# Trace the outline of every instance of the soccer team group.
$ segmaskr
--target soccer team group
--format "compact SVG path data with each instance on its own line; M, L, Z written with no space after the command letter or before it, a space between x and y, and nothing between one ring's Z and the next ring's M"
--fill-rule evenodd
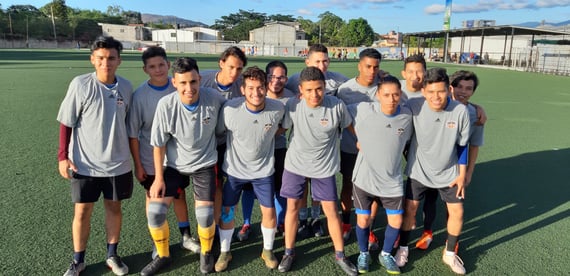
M154 247L152 259L140 275L154 275L170 263L168 209L173 204L184 248L200 254L200 273L226 271L232 259L231 244L233 239L246 240L251 230L250 221L255 198L261 209L262 258L267 268L290 272L295 260L295 241L309 235L324 236L320 215L324 213L338 266L349 275L369 272L370 250L381 250L378 260L389 274L399 274L409 255L408 245L420 202L424 199L424 232L415 247L426 250L433 239L432 228L438 194L447 206L447 240L442 260L456 273L465 274L463 263L456 252L463 221L463 201L474 170L478 149L483 143L484 110L468 101L479 83L476 75L468 71L459 71L449 76L443 68L428 69L421 54L406 57L401 80L380 70L381 54L372 48L361 50L357 76L351 79L327 70L330 63L327 48L318 44L311 46L305 61L307 67L289 78L286 65L278 60L269 62L264 71L256 66L246 68L246 55L237 47L226 48L219 60L219 70L200 71L196 60L185 56L170 63L163 48L150 46L142 54L143 70L150 78L134 90L129 81L115 74L121 60L122 44L111 37L100 37L92 44L90 60L96 71L73 78L59 110L60 133L58 157L60 174L70 182L74 213L72 225L73 261L64 275L79 275L85 268L85 254L94 204L103 193L107 242L107 266L117 275L127 275L128 267L117 254L122 218L121 201L132 196L134 182L131 157L134 164L134 176L146 190L146 216ZM352 233L351 214L353 207L356 218L355 233L360 252L356 266L344 255L344 246ZM385 208L387 223L382 246L370 229L379 207ZM197 238L190 229L185 190L193 192ZM284 235L284 254L279 262L273 252L276 233ZM235 208L241 197L244 222L235 236ZM339 213L336 174L339 170L343 176ZM311 220L307 206L307 194L312 197ZM219 254L213 254L214 239L219 242Z

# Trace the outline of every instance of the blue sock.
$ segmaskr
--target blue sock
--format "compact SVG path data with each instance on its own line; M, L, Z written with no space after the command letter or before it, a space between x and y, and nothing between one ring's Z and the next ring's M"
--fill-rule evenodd
M382 251L389 253L391 252L394 244L399 234L399 229L394 228L389 225L387 225L385 232L384 244L383 245Z
M117 255L117 251L118 243L110 244L112 243L107 243L107 258L112 257L110 256L115 256Z
M295 249L293 248L286 248L285 251L285 255L291 255L289 256L294 255L295 255Z
M189 222L187 221L183 221L185 222L178 222L178 226L181 234L182 236L186 235L184 234L191 235L190 226Z
M345 255L343 251L335 251L335 258L338 259L344 259L345 257Z
M320 216L321 211L321 207L320 203L311 207L311 217L314 219L318 219Z
M284 224L287 205L287 199L276 194L275 197L274 201L277 218L277 225L282 224Z
M302 221L306 221L308 217L308 208L301 208L299 211L299 220Z
M255 196L254 192L251 190L244 190L242 194L242 198L241 202L243 215L244 223L245 224L249 225L250 223L251 217L252 215Z
M74 252L73 257L74 262L77 263L83 263L84 261L85 253L85 249L84 251L78 252Z
M356 225L355 230L357 238L359 248L360 252L367 252L368 250L368 240L370 231L369 227L363 228L359 227L361 226Z

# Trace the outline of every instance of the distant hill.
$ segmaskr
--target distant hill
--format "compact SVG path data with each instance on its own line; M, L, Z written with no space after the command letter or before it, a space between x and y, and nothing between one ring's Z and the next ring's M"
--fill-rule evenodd
M143 23L151 23L149 22L155 23L180 24L181 27L192 27L197 26L204 27L208 27L208 25L201 22L198 22L181 18L174 16L166 16L151 14L143 14L141 15Z
M525 23L515 24L513 25L524 27L535 28L539 27L543 25L542 22L523 22ZM560 27L568 25L570 25L570 20L565 21L556 23L548 22L544 22L544 25L547 26L556 27Z

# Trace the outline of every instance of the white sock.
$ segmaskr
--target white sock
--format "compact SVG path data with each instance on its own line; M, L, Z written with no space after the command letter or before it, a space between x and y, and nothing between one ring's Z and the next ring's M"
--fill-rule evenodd
M221 229L219 230L220 238L220 251L223 252L229 252L233 234L234 233L234 229L233 228L228 230Z
M272 250L274 242L276 229L274 228L267 228L262 225L261 224L261 228L263 239L263 248L266 250Z
M381 252L381 256L386 256L390 255L390 253L382 251Z
M456 255L454 251L447 251L446 249L445 254L447 256L452 256Z

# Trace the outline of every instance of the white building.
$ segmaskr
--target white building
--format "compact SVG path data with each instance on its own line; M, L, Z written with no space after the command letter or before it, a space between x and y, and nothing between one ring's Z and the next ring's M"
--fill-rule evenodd
M306 33L300 29L300 24L295 22L269 22L265 26L253 30L249 32L249 41L244 41L240 42L241 45L247 47L254 47L258 48L255 54L262 55L294 56L298 53L308 47L308 41L305 39Z
M102 23L96 23L101 27L103 36L111 36L116 39L123 42L132 42L150 40L150 35L149 29L142 24L137 24L125 25Z

